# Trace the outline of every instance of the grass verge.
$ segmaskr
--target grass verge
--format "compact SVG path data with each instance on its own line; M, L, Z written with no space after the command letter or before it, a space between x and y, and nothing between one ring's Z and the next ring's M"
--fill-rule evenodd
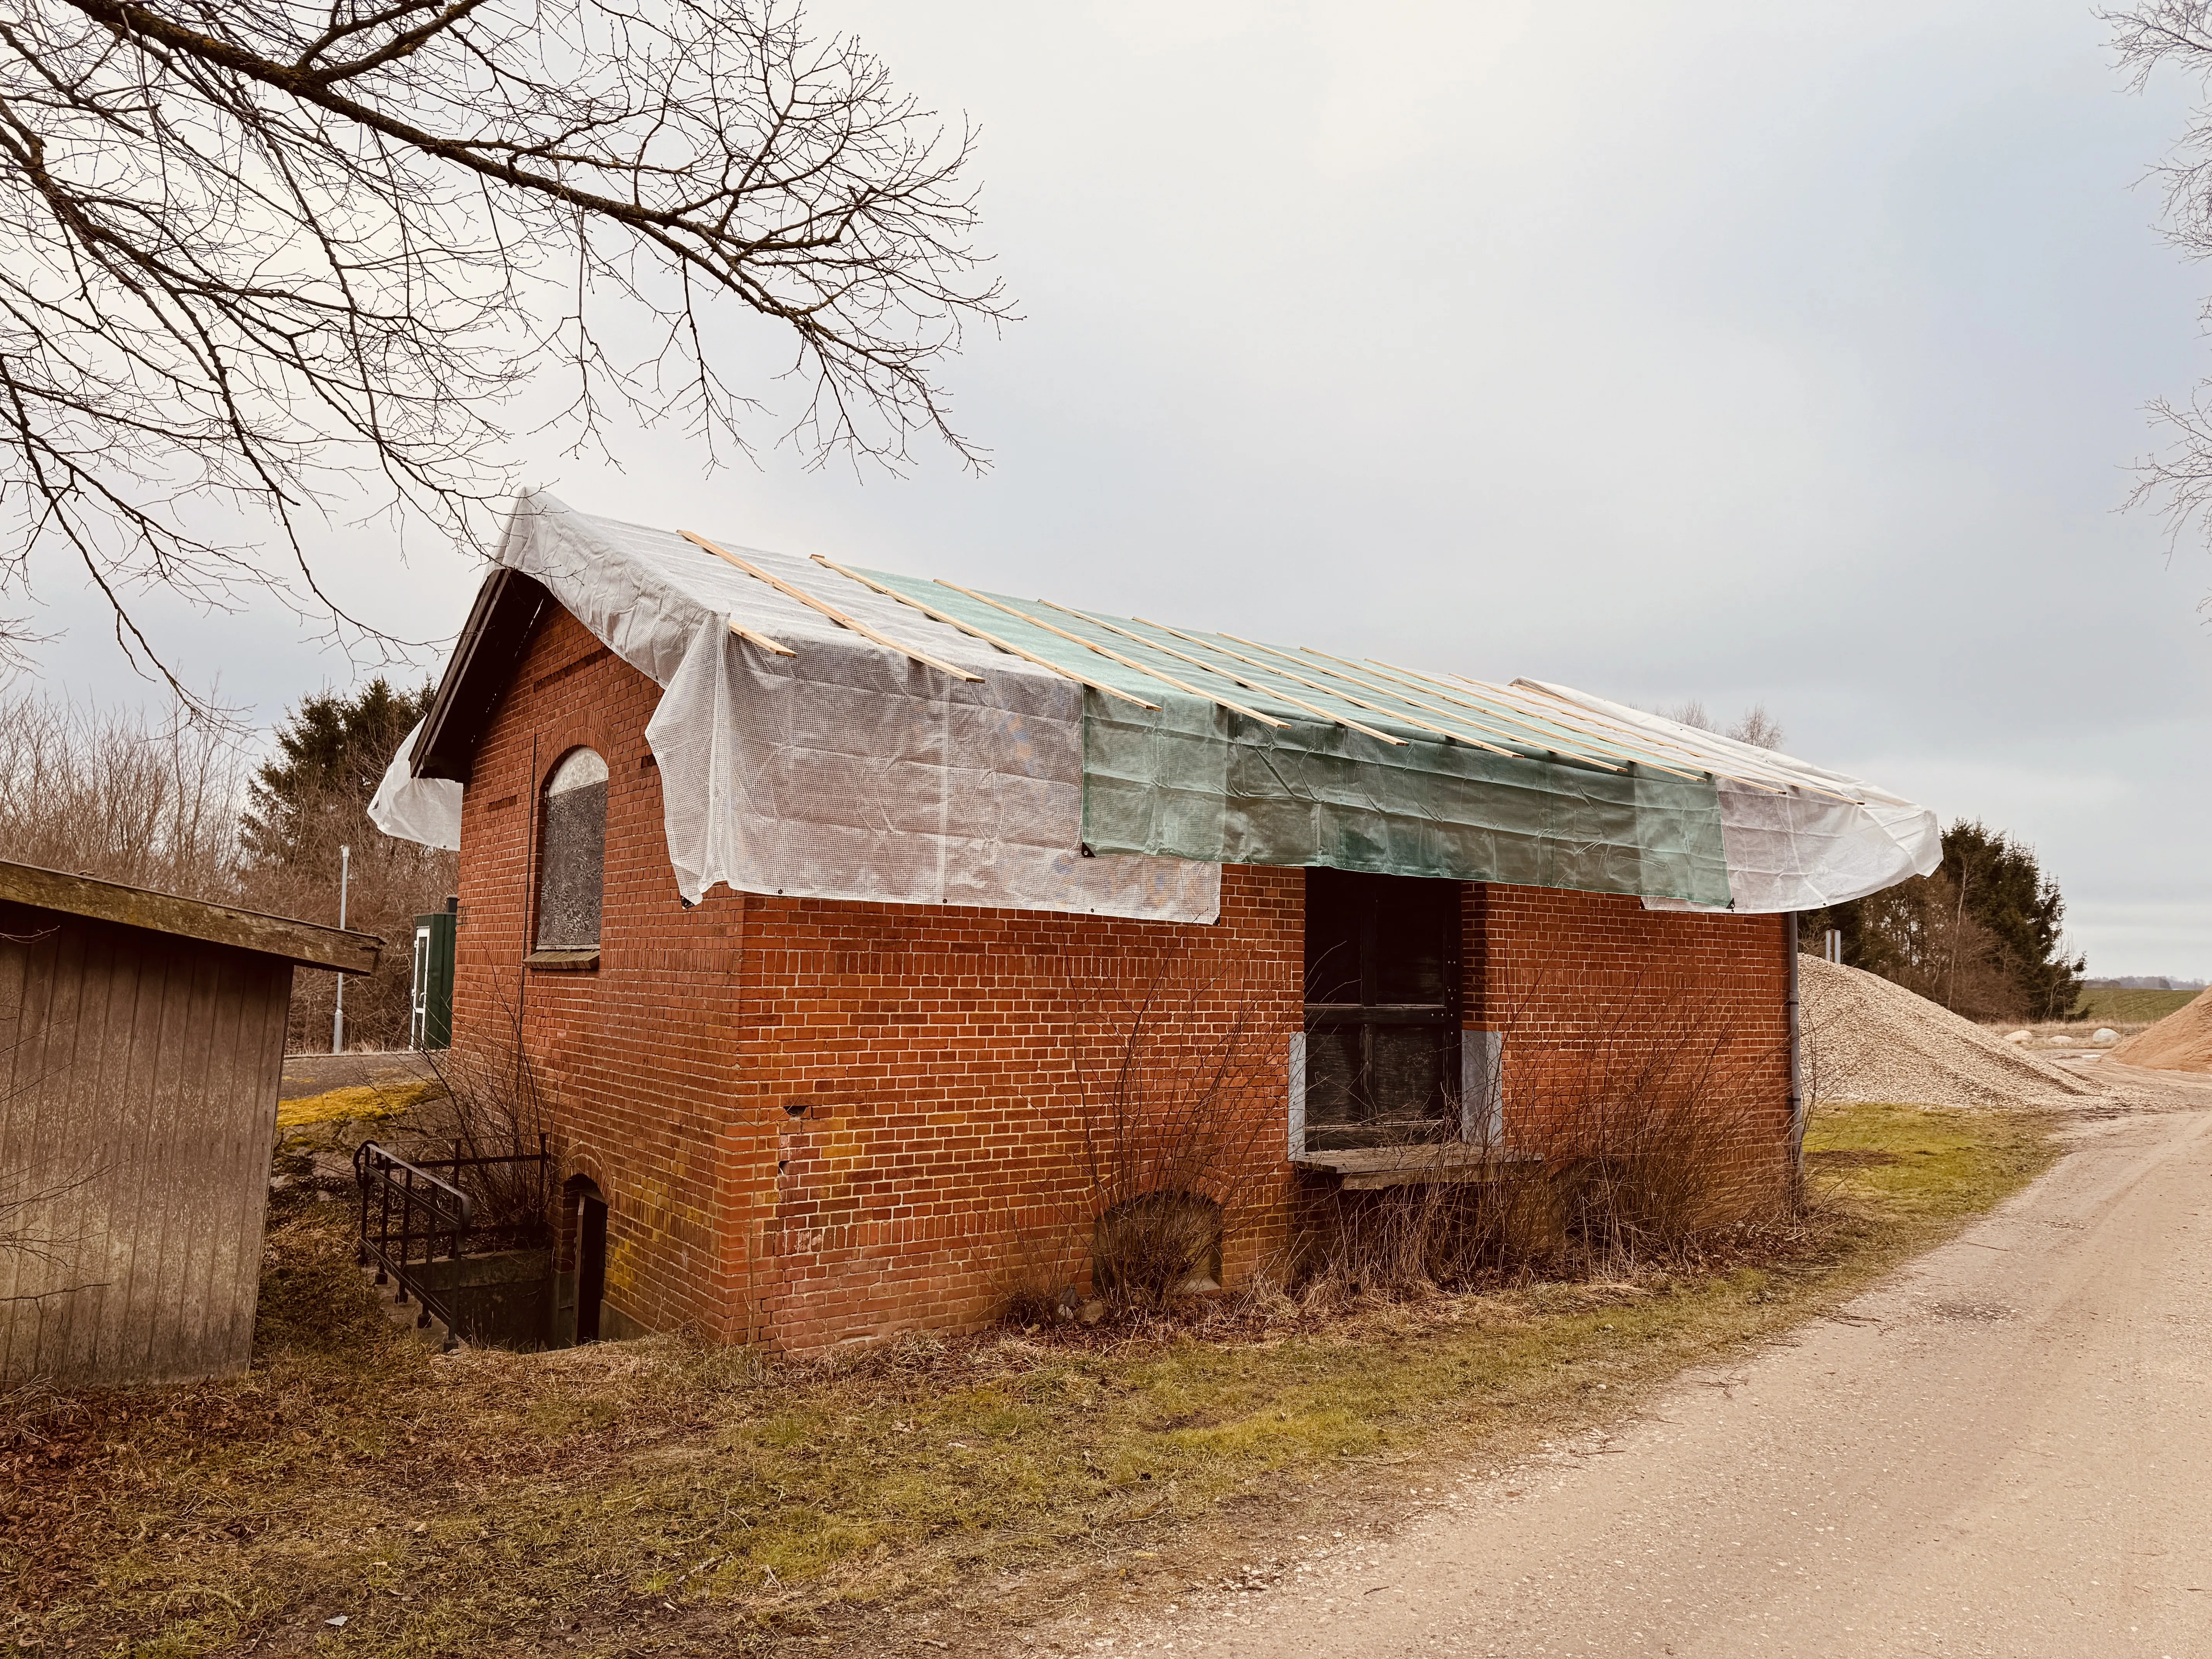
M914 1340L832 1363L783 1361L665 1338L549 1354L436 1353L388 1322L350 1264L340 1205L319 1205L271 1231L256 1362L247 1377L217 1383L65 1396L25 1389L0 1403L0 1547L12 1602L0 1635L30 1654L472 1654L991 1650L1008 1626L1066 1609L1070 1597L1129 1595L1218 1574L1217 1546L1359 1493L1400 1493L1427 1459L1495 1455L1613 1414L1685 1365L1778 1330L1836 1301L2013 1192L2056 1156L2044 1118L1860 1105L1817 1115L1808 1143L1816 1218L1750 1256L1611 1284L1547 1285L1317 1310L1257 1296L1220 1306L1201 1326Z

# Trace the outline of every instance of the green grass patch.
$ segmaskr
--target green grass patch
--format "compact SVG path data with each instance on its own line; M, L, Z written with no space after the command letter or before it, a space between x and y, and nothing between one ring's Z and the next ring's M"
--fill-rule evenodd
M2154 1022L2179 1011L2203 994L2198 991L2104 988L2085 989L2081 993L2074 1017L2078 1020L2117 1024Z
M1141 1554L1178 1577L1220 1570L1196 1541L1232 1513L1241 1539L1297 1506L1428 1460L1494 1455L1612 1413L1688 1364L1775 1332L1836 1301L2018 1188L2054 1155L2040 1119L1861 1105L1819 1115L1808 1138L1814 1217L1706 1264L1610 1284L1539 1284L1322 1311L1251 1300L1199 1328L924 1339L811 1364L661 1338L552 1354L435 1353L386 1322L351 1266L342 1218L324 1205L272 1231L265 1262L260 1352L241 1381L106 1395L14 1396L0 1425L0 1536L14 1606L1 1632L30 1652L188 1655L242 1648L333 1655L817 1650L823 1632L860 1644L926 1602L1003 1603L1001 1572Z

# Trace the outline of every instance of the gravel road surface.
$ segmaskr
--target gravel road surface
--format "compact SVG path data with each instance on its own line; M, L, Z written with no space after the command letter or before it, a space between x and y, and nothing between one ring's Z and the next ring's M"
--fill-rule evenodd
M1206 1599L1093 1644L1107 1651L1251 1656L1645 1655L2212 1656L2212 1113L2199 1106L2082 1124L2077 1149L2000 1212L1832 1316L1728 1369L1689 1374L1606 1440L1558 1447L1543 1460L1438 1491L1431 1507L1389 1539L1313 1539L1311 1556L1267 1567L1248 1594Z

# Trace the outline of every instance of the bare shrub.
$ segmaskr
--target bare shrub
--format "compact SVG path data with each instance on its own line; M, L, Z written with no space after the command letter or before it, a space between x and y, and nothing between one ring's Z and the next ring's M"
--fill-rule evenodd
M139 711L71 703L34 692L0 699L0 856L19 862L222 902L239 902L241 869L239 815L249 772L245 755L233 738L175 709L154 720Z
M518 1244L550 1229L560 1183L560 1158L550 1154L555 1126L556 1105L521 1042L520 1016L510 1008L504 1040L425 1053L445 1092L418 1109L409 1127L429 1158L452 1157L459 1165L454 1181L473 1200L475 1227L513 1232Z
M1473 1141L1444 1142L1405 1152L1402 1184L1371 1190L1329 1189L1310 1192L1297 1218L1296 1245L1288 1275L1308 1305L1321 1305L1370 1291L1404 1293L1483 1282L1504 1277L1532 1256L1547 1254L1552 1219L1544 1201L1549 1188L1520 1167L1484 1121Z
M1135 1000L1109 993L1083 1009L1072 1024L1069 1045L1079 1121L1080 1211L1063 1231L1070 1256L1087 1243L1095 1285L1101 1295L1117 1305L1158 1310L1178 1294L1217 1284L1224 1239L1262 1167L1255 1149L1274 1122L1275 1079L1261 1052L1261 1001L1239 973L1184 978L1162 971Z
M1573 1052L1549 1054L1516 1085L1499 1128L1477 1113L1477 1138L1410 1152L1406 1184L1374 1191L1333 1191L1310 1200L1300 1218L1304 1253L1296 1272L1308 1302L1374 1291L1397 1294L1462 1289L1528 1278L1617 1277L1702 1261L1755 1228L1787 1218L1797 1195L1769 1119L1778 1108L1747 1093L1741 1081L1747 1064L1760 1060L1700 1001L1662 1000L1632 1004ZM1775 1167L1758 1168L1756 1149L1771 1145ZM1504 1048L1516 1048L1509 1022Z

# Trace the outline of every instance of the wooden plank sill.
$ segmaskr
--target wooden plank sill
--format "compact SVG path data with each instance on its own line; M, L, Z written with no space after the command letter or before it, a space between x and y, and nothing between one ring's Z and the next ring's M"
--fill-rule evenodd
M601 965L598 949L586 950L543 950L532 952L523 959L524 966L533 970L559 972L596 972Z
M1408 1184L1477 1182L1497 1179L1514 1169L1542 1163L1540 1154L1492 1148L1468 1143L1443 1143L1308 1152L1290 1160L1300 1170L1338 1176L1345 1190L1369 1190Z

